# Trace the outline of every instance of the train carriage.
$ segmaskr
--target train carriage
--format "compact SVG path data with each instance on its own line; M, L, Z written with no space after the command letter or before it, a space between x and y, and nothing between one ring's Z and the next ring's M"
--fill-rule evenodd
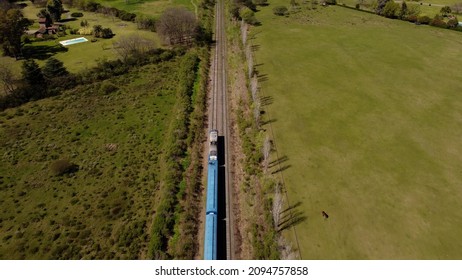
M209 148L208 165L207 186L206 209L205 234L204 241L204 260L217 260L217 224L218 220L217 216L218 212L218 172L218 157L217 152L218 130L211 130L209 134Z

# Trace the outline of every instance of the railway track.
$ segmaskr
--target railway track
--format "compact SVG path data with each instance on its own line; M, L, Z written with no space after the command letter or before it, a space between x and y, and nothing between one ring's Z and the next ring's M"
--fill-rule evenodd
M226 259L234 259L234 240L232 204L232 189L231 187L232 181L230 169L229 137L227 101L226 70L226 40L224 16L224 0L218 0L215 9L215 35L214 33L215 46L213 50L212 77L211 76L212 89L209 106L209 131L213 129L217 129L219 138L223 140L224 151L223 152L224 158L225 190L226 216L225 214L226 228Z

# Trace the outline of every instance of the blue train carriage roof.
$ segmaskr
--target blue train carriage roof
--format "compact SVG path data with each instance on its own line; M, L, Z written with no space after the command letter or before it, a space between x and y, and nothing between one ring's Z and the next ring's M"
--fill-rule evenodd
M217 258L217 223L218 219L216 214L210 214L206 215L205 233L204 248L204 260L216 260Z
M210 161L208 165L208 177L207 184L206 211L207 213L212 212L218 213L217 212L217 200L218 196L217 193L218 185L217 187L218 181L218 165L217 161Z

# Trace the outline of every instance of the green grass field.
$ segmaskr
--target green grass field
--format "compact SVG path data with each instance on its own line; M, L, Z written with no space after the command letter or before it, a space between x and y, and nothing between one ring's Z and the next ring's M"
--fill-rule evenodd
M20 107L6 110L0 114L0 151L1 157L0 174L0 259L119 259L146 258L147 247L153 214L162 186L162 174L159 160L166 149L164 139L175 116L172 112L176 106L177 83L175 79L181 59L156 65L147 65L138 70L107 81L78 87L60 96L29 103ZM67 159L80 167L74 174L59 176L54 174L51 166L57 159Z
M109 6L128 11L134 13L147 15L152 16L159 17L163 11L169 7L176 6L183 6L187 8L192 11L194 11L194 5L198 4L198 0L128 0L130 1L122 0L98 0L98 2L105 6Z
M462 196L462 145L462 85L460 81L460 66L462 62L462 37L460 32L415 25L335 6L308 11L302 4L302 12L285 17L278 17L272 14L272 7L289 2L274 0L255 15L262 25L251 29L258 73L261 75L261 94L270 104L265 107L265 120L270 121L279 157L288 156L288 161L282 163L283 174L291 204L301 203L298 208L307 219L296 226L301 256L306 259L462 259L462 211L460 207ZM331 216L325 221L320 211L325 211Z

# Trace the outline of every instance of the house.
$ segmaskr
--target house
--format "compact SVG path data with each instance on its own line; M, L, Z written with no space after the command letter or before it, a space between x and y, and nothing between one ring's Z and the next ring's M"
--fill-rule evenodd
M42 38L44 34L45 35L51 35L55 34L60 30L60 26L64 25L61 23L53 23L48 17L48 19L44 17L40 17L38 20L39 25L39 29L32 30L26 31L26 34L33 36L37 38Z

